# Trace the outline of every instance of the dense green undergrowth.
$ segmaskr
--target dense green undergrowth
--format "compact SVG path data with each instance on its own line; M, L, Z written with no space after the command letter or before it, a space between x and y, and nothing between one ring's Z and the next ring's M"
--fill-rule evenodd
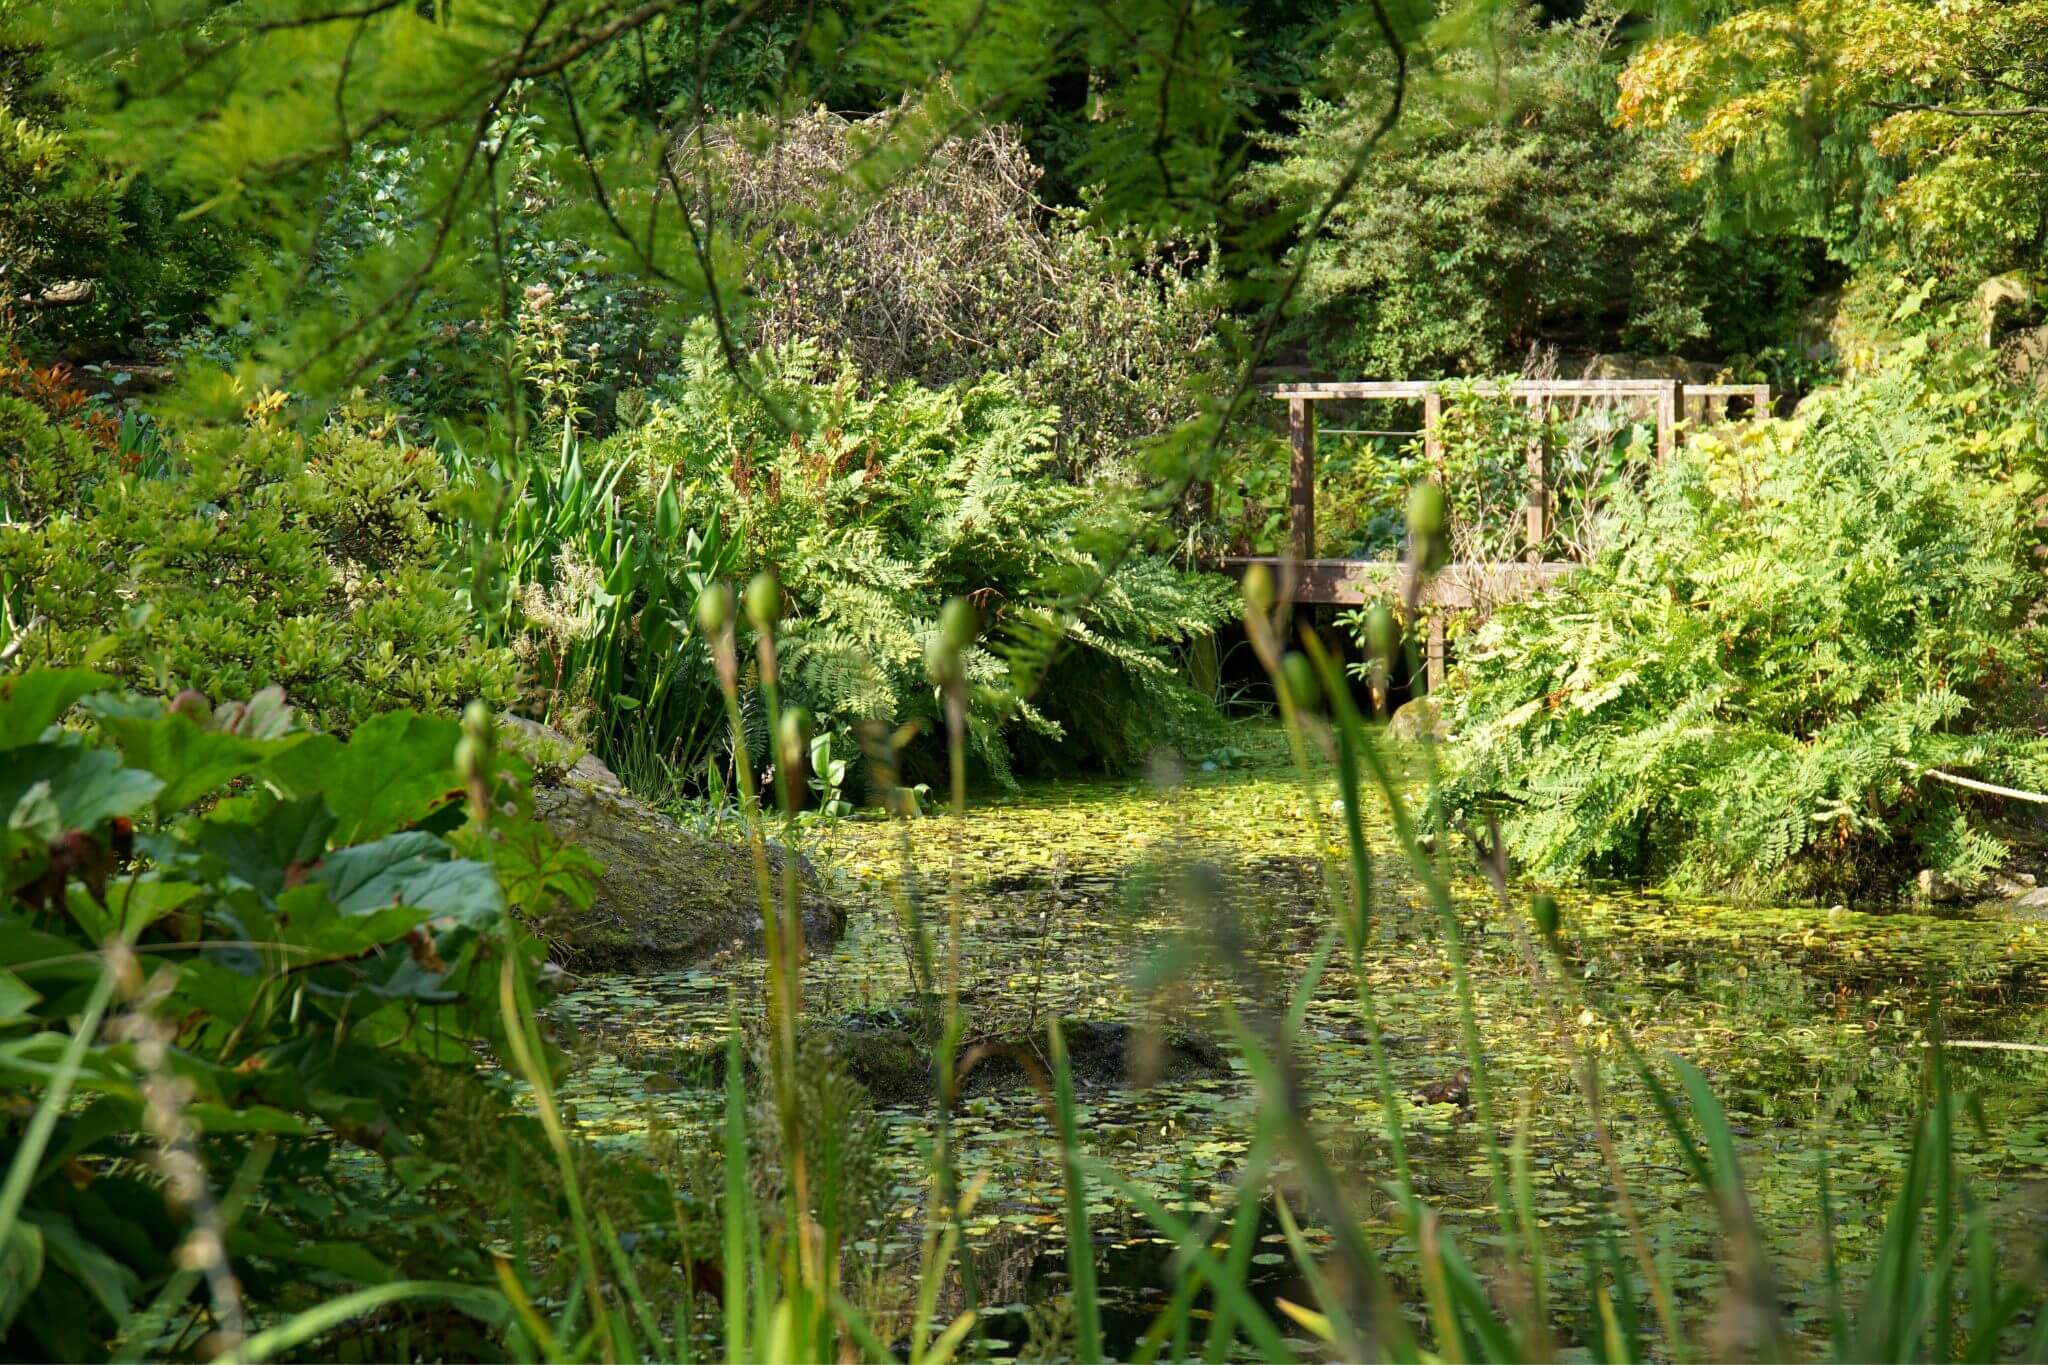
M511 1056L501 992L530 992L541 944L516 918L586 898L590 862L525 816L516 760L497 761L488 734L441 717L390 711L362 723L347 741L299 728L276 690L217 707L190 691L166 707L85 670L30 670L0 684L0 802L10 813L0 845L0 1083L19 1100L4 1119L9 1170L0 1201L0 1333L10 1355L65 1359L211 1355L254 1322L320 1302L339 1287L416 1280L483 1285L516 1180L536 1215L564 1194L540 1128L478 1059ZM486 1355L504 1310L476 1288L451 1287L443 1297L479 1315L469 1327L443 1322L443 1350ZM632 1165L609 1176L630 1188Z
M1693 442L1612 508L1605 546L1555 592L1506 607L1470 640L1448 717L1460 738L1445 801L1463 819L1500 818L1510 851L1539 878L1641 877L1691 888L1825 896L1888 894L1923 866L1968 884L2007 854L1989 821L2001 808L1928 775L1931 768L2037 791L2048 786L2037 683L2048 647L2033 617L2038 573L2016 483L1967 459L1921 385L1899 376L1831 394L1798 421L1733 430Z

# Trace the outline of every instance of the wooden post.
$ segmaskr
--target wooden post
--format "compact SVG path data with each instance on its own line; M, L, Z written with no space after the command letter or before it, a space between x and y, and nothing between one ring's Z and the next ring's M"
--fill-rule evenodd
M1431 694L1437 693L1445 686L1447 670L1447 643L1444 619L1440 610L1430 616L1427 638L1427 692Z
M1424 451L1426 460L1435 470L1439 483L1445 481L1444 451L1439 429L1442 412L1441 396L1435 389L1431 388L1424 393Z
M1298 579L1301 564L1315 556L1315 415L1311 400L1292 397L1289 401L1289 432L1292 449L1289 523L1291 556L1295 562L1294 576Z
M1549 533L1550 492L1548 487L1543 425L1547 408L1541 395L1533 394L1527 399L1534 426L1527 447L1527 514L1526 530L1527 546L1526 559L1532 563L1540 562Z
M1657 420L1657 459L1661 464L1674 453L1677 439L1677 423L1683 410L1683 382L1674 381L1666 388L1659 389L1656 394Z

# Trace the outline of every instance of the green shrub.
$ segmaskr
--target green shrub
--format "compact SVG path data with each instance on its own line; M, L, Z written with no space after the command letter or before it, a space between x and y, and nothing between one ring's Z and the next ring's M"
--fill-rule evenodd
M509 652L477 647L467 609L440 569L445 475L434 455L342 424L309 439L271 420L193 436L166 477L150 478L121 469L108 454L99 470L81 473L92 448L19 404L0 407L0 458L8 470L13 520L0 525L0 583L25 664L74 664L89 660L134 686L167 694L189 687L213 694L246 695L267 686L283 686L316 724L339 730L394 708L445 709L479 697L502 706L515 692Z
M237 1306L258 1323L354 1287L404 1279L485 1281L515 1198L550 1222L563 1208L557 1167L519 1092L484 1057L509 1065L501 991L527 986L542 950L512 915L587 900L587 863L526 816L519 776L453 719L394 712L366 721L348 741L296 730L277 692L218 706L185 696L169 711L87 670L30 670L0 685L0 1129L0 1337L10 1358L103 1359L120 1337L137 1358L189 1354L194 1320L232 1329ZM486 1323L441 1322L427 1354L495 1355ZM364 1358L398 1358L404 1336L378 1343L365 1327ZM383 1317L381 1331L403 1334L405 1314Z
M1455 679L1450 721L1463 740L1446 802L1466 815L1499 811L1510 848L1538 877L1618 876L1753 892L1873 893L1923 865L1962 879L1978 875L2005 853L1985 824L1986 803L1922 775L1929 766L2038 790L2048 785L2048 747L2037 737L2039 681L2048 640L2028 615L2038 587L2012 483L1971 475L1916 384L1894 377L1829 396L1805 422L1766 424L1690 445L1637 492L1621 491L1599 554L1555 592L1505 609L1481 630Z
M1108 566L1077 542L1091 531L1117 531L1122 494L1072 483L1053 465L1054 413L1022 400L1008 379L993 377L934 390L902 381L870 395L852 371L827 372L812 347L786 347L748 384L726 369L707 330L694 335L672 397L655 403L643 426L600 447L602 459L629 461L638 472L631 494L641 526L720 527L738 546L734 572L775 571L788 599L782 662L790 695L830 724L872 718L942 730L924 659L942 602L964 596L981 607L986 638L969 654L969 676L980 691L971 717L976 755L998 776L1007 776L1014 733L1084 742L1062 746L1071 761L1128 763L1155 744L1174 742L1207 718L1203 703L1181 680L1173 651L1228 618L1235 597L1225 579L1179 569L1161 555L1133 552L1110 567L1106 582L1071 613L1058 604ZM1039 645L1048 629L1068 647L1041 690L1026 700L1010 696L1002 644L1028 635Z

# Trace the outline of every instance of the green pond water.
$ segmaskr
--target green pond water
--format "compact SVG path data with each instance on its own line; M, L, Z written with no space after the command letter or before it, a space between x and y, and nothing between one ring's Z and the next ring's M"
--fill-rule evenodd
M806 1017L873 1020L910 998L907 953L892 890L909 885L941 937L953 879L961 885L961 979L970 1039L1025 1037L1055 1016L1223 1039L1223 1004L1252 1013L1282 1008L1328 925L1334 777L1305 792L1274 729L1247 725L1235 741L1249 755L1226 770L1162 773L1145 782L1051 782L978 801L967 820L843 821L814 834L809 850L854 910L845 940L806 965ZM1561 895L1563 934L1593 989L1622 1012L1645 1052L1678 1052L1710 1077L1736 1129L1751 1195L1795 1330L1819 1326L1823 1301L1817 1171L1826 1163L1845 1267L1870 1257L1924 1090L1928 1005L1937 994L1951 1038L2044 1043L2048 926L1981 918L1713 905L1632 892ZM1711 1304L1724 1282L1714 1215L1594 1014L1556 1010L1531 969L1515 924L1460 850L1449 849L1502 1136L1525 1124L1546 1246L1563 1282L1611 1214L1611 1191L1571 1055L1590 1042L1605 1060L1611 1124L1636 1202L1684 1300ZM564 1092L585 1132L602 1140L686 1150L716 1124L722 1094L715 1066L732 1007L759 1021L761 971L749 960L724 970L593 978L554 1007L581 1063ZM1457 999L1437 919L1391 851L1383 811L1374 811L1376 923L1366 958L1421 1194L1483 1265L1495 1229L1483 1133L1457 1098L1431 1102L1461 1068ZM993 1067L966 1086L956 1129L964 1177L982 1181L967 1245L995 1355L1054 1349L1066 1315L1058 1153L1046 1101L1021 1070ZM1215 1069L1178 1068L1147 1089L1096 1077L1079 1088L1083 1142L1132 1181L1182 1208L1227 1208L1248 1142L1249 1086L1235 1057ZM1351 1185L1352 1207L1401 1268L1380 1105L1352 979L1340 953L1317 989L1298 1040L1302 1105ZM2048 1230L2048 1054L1961 1049L1953 1068L1971 1115L1959 1138L1964 1169L2016 1254ZM858 1123L874 1150L873 1209L858 1247L873 1303L902 1298L923 1224L933 1107L927 1096L879 1094ZM1110 1344L1133 1342L1178 1280L1162 1240L1116 1196L1094 1191L1095 1237ZM1271 1227L1256 1257L1263 1293L1307 1301ZM1559 1333L1583 1339L1575 1292L1561 1291ZM1194 944L1238 944L1228 963Z

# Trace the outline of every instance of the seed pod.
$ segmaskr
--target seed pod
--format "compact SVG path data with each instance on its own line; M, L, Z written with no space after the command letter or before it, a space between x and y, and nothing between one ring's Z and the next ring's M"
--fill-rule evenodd
M732 620L734 603L732 588L725 581L718 581L709 586L700 596L697 606L697 620L700 628L706 636L717 637L728 627Z
M763 571L753 578L746 589L745 606L749 621L757 631L765 633L771 630L779 619L781 610L781 591L773 575Z
M1249 612L1263 616L1270 611L1274 597L1273 578L1264 564L1254 564L1247 571L1242 581L1242 596Z
M781 764L793 775L799 772L808 748L811 730L809 713L801 707L789 707L781 712L778 728L778 744Z
M961 598L952 598L945 603L940 614L940 638L945 647L957 654L965 652L973 643L979 628L978 614L971 603Z
M933 632L928 641L926 649L926 662L928 675L935 684L948 685L959 680L961 676L961 652L948 648L943 629Z
M1368 609L1365 625L1366 642L1374 657L1386 664L1390 670L1400 649L1401 637L1399 626L1390 608L1383 602L1376 602Z
M1412 488L1407 502L1406 515L1410 536L1419 539L1433 539L1442 535L1446 529L1448 513L1444 493L1441 487L1431 482L1422 482Z
M1539 893L1532 898L1531 913L1539 932L1547 942L1555 942L1559 931L1560 918L1558 905L1551 895Z
M1300 652L1290 652L1282 659L1282 677L1297 709L1314 711L1320 707L1321 693L1312 663Z

